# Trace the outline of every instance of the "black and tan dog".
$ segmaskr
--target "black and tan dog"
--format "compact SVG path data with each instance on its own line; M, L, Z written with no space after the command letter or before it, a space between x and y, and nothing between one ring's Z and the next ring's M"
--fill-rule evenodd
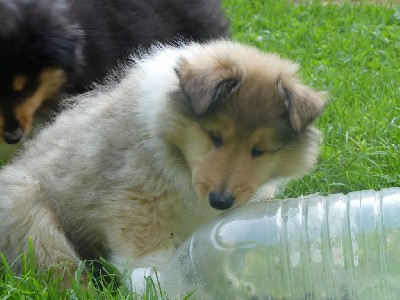
M132 49L145 48L156 41L172 41L178 37L186 39L200 40L227 36L228 26L218 0L84 0L0 0L0 133L7 143L16 143L31 130L34 116L47 115L47 107L57 108L57 102L47 100L59 100L61 94L74 94L83 92L89 89L92 83L101 80L109 70L126 57Z

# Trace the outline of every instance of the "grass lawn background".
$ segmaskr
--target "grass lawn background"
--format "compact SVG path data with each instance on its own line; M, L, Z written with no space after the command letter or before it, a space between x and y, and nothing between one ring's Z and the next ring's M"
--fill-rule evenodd
M317 123L324 136L319 165L313 173L300 180L290 183L279 197L294 197L315 193L324 194L369 189L379 189L400 185L400 4L394 1L385 6L355 2L333 3L310 2L301 4L288 1L264 0L222 0L231 21L233 39L252 45L269 52L277 52L283 57L296 61L301 64L300 74L304 81L318 89L327 90L330 95L330 105ZM14 277L10 270L0 271L0 295L2 299L142 299L131 294L122 286L111 284L99 289L90 284L88 292L84 292L77 286L66 292L59 291L56 281L51 284L47 275L37 277L36 267L27 264L26 270L20 278ZM143 299L154 299L153 289L149 289Z
M321 149L321 157L317 169L310 175L290 184L280 197L293 197L315 193L324 194L369 189L379 190L386 187L400 186L400 6L386 7L348 2L340 5L315 2L303 5L296 5L283 1L224 0L224 2L232 22L234 39L253 45L266 51L277 52L283 57L297 61L301 66L300 73L304 81L319 89L327 90L331 96L328 108L317 123L323 132L324 140Z

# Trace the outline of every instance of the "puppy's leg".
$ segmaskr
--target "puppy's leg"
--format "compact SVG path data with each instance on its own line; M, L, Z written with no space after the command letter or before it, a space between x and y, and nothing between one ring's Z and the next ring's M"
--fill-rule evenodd
M153 281L157 286L157 282L161 277L160 271L162 271L163 267L169 260L176 251L176 247L172 245L164 249L158 250L141 257L131 260L124 266L126 274L125 275L125 283L128 288L141 294L145 291L146 285L145 281L145 277L151 276ZM132 276L134 270L135 272L136 276ZM177 272L174 276L178 276Z
M160 198L141 200L129 200L129 205L123 205L115 212L115 216L109 219L105 228L108 246L110 253L110 262L124 274L125 273L129 276L133 269L139 267L160 267L164 265L175 251L178 244L179 237L172 232L174 232L171 214L171 208L166 200L160 197Z
M45 206L37 205L32 210L34 218L31 223L30 229L26 237L26 241L31 238L33 246L33 250L39 266L46 268L52 268L55 276L59 276L61 275L64 280L64 286L71 286L69 275L73 276L78 266L79 258L54 216L52 210ZM86 282L86 278L82 278L82 282ZM66 274L67 270L71 274Z
M139 256L137 257L131 254L122 256L112 255L111 254L110 261L121 273L125 273L125 272L129 275L135 268L142 267L152 267L159 268L165 265L172 256L176 250L176 246L171 244L172 245L167 245L162 249L156 250L150 253L143 256Z
M55 265L61 266L61 268L56 268L55 273L64 272L66 266L70 271L74 271L78 267L79 258L64 233L54 213L42 192L39 183L24 174L20 174L14 170L0 173L0 187L2 191L0 195L0 250L16 272L21 273L21 264L18 258L20 254L29 250L29 241L32 241L33 252L39 266L46 269ZM65 276L66 282L68 285L68 276Z

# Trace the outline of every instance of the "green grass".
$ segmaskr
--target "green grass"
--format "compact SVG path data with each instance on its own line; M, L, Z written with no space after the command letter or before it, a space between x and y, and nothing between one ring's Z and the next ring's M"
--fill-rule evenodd
M323 194L368 189L379 189L400 185L400 5L378 6L357 3L340 5L330 4L322 5L318 2L300 5L285 1L267 0L224 0L224 5L231 20L234 39L257 47L269 52L276 52L301 64L300 74L304 81L319 89L328 91L330 95L330 105L317 123L323 132L324 139L321 149L321 156L319 164L315 171L302 179L289 184L280 197L293 197L315 193ZM91 281L86 292L77 283L71 290L61 291L57 280L50 280L49 274L40 272L34 265L27 264L22 276L14 276L5 263L0 272L0 298L6 299L155 299L158 289L157 285L151 284L144 295L131 295L124 286L114 279Z
M281 195L283 197L296 197L307 194L318 193L324 194L369 189L379 190L386 187L400 186L400 33L400 6L386 7L365 4L321 5L318 1L305 5L296 5L283 1L237 0L224 0L231 20L235 39L258 47L266 51L276 52L301 64L300 73L304 81L319 89L328 91L330 95L330 103L326 111L316 124L322 129L324 137L319 165L315 171L301 180L291 183Z
M81 283L81 279L85 269L84 264L80 264L78 271L74 274L64 273L70 278L71 288L65 289L61 286L62 277L58 276L53 276L52 271L46 271L40 270L36 264L32 252L28 256L22 255L21 259L23 262L22 274L15 274L0 253L0 295L1 299L36 299L38 300L47 299L114 299L139 300L158 299L157 295L163 295L158 284L153 282L151 278L146 278L146 292L142 295L130 292L126 286L122 284L123 276L117 274L114 268L105 262L100 262L102 271L90 272L87 286L84 288ZM95 277L92 276L93 273L100 274ZM90 265L87 269L90 269Z

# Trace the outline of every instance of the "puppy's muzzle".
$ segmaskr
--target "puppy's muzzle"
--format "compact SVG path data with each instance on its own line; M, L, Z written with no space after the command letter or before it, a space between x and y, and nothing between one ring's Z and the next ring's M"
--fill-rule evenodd
M235 197L227 193L211 192L209 195L209 202L212 207L219 210L225 210L231 207L232 207L233 203L234 203Z
M15 128L17 129L9 130L4 130L3 135L3 137L6 143L11 144L15 144L19 142L22 138L24 135L24 131L19 127Z

